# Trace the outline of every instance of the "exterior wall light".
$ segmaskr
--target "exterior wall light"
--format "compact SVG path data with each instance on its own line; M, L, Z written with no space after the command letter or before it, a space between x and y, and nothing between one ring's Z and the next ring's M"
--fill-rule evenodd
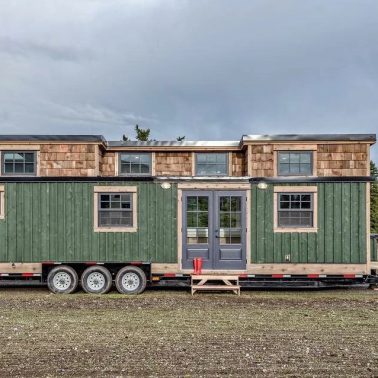
M259 182L261 183L258 183L257 187L260 189L264 190L268 188L268 187L267 183L263 182Z
M161 188L164 189L169 189L171 188L171 184L169 182L165 182L161 184Z

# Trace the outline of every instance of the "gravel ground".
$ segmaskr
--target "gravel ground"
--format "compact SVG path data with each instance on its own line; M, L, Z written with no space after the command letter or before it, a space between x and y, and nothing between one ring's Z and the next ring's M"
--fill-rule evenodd
M0 376L50 376L204 376L208 377L221 376L353 376L378 377L378 292L369 290L312 291L290 292L242 291L242 295L201 293L193 297L186 291L150 290L139 296L124 296L114 293L102 296L96 296L80 293L67 296L52 295L45 289L7 289L0 289Z

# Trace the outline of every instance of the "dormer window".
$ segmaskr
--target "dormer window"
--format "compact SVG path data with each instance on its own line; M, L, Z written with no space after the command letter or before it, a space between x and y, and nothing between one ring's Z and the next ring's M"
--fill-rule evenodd
M147 176L152 174L152 158L150 153L119 153L119 175L134 176Z
M23 176L28 175L36 175L37 170L36 167L36 155L37 155L35 151L26 151L28 152L20 151L2 151L2 175L8 176L9 175L15 176L19 175Z
M313 176L313 151L278 151L278 167L277 171L279 176Z
M228 176L228 153L196 153L195 172L196 176Z

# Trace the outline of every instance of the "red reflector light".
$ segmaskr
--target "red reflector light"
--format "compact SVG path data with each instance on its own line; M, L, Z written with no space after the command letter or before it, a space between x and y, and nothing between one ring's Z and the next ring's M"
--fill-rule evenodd
M273 273L272 278L282 278L285 276L282 274L274 274Z
M307 277L310 278L319 278L319 274L308 274Z
M355 274L344 274L344 278L355 278Z
M32 277L33 275L33 273L22 273L22 276L25 277Z

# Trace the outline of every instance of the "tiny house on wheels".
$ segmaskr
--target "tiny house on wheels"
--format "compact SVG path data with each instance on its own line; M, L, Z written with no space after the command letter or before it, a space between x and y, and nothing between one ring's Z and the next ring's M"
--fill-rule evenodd
M175 141L127 142L109 141L98 135L0 135L1 170L0 177L0 285L45 283L54 293L72 293L79 285L88 293L106 293L114 285L120 293L140 293L148 286L191 286L193 281L221 280L233 289L242 287L318 287L377 282L378 261L370 237L369 191L371 182L369 149L376 139L374 134L344 135L246 135L237 141ZM193 276L194 260L201 258L203 276Z

